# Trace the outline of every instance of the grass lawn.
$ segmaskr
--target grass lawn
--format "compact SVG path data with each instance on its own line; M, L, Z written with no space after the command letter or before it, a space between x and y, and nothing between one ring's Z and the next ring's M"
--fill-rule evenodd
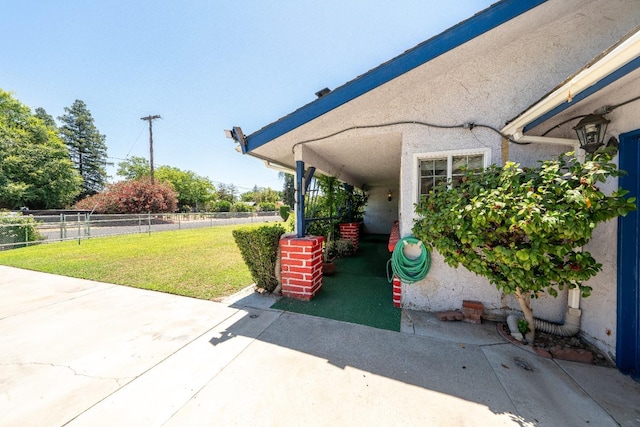
M243 261L232 235L232 229L257 227L264 224L222 226L208 228L118 236L83 240L80 245L75 241L39 245L0 252L0 264L38 271L165 292L209 300L221 299L253 283L250 273Z

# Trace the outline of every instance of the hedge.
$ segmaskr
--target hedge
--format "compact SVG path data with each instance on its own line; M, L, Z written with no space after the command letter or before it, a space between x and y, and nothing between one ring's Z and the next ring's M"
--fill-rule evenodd
M248 268L257 287L264 289L268 292L272 292L278 285L278 281L275 274L275 268L278 255L280 236L285 233L285 229L280 225L269 225L260 227L253 229L237 229L232 232L235 241L241 253L243 259Z

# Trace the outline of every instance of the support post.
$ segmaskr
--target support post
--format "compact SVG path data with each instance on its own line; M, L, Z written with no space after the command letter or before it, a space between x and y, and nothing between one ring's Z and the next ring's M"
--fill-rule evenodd
M296 199L295 203L296 225L297 238L303 238L305 235L305 219L304 210L305 212L304 203L304 190L305 186L304 179L304 161L296 161L296 186L295 191Z

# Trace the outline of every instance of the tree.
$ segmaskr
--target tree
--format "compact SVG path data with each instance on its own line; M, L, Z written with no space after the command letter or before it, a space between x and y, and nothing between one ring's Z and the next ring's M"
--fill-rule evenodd
M65 114L58 119L63 123L59 130L61 138L67 146L72 160L83 181L80 197L95 194L103 189L107 181L106 165L107 155L107 147L105 141L105 135L100 134L94 123L93 118L85 103L80 100L76 100L71 107L65 107Z
M35 109L34 113L35 117L41 119L45 126L46 126L53 129L57 129L57 126L55 121L53 117L47 113L45 109L41 107L39 107Z
M283 179L282 200L285 204L289 206L292 211L294 209L295 201L295 187L294 176L291 174L280 172L279 177Z
M150 161L143 157L133 156L128 159L118 163L118 169L116 174L123 177L127 180L137 180L146 177L150 177Z
M253 190L248 192L242 193L240 196L241 201L246 202L253 202L257 204L264 203L270 203L274 204L281 199L280 193L268 187L259 187L255 185Z
M47 126L26 107L8 93L0 90L0 207L16 208L26 206L33 209L66 207L72 202L80 191L81 181L70 160L68 150L52 128Z
M184 210L185 209L193 208L197 210L208 203L214 201L216 197L216 189L212 182L207 178L198 175L194 172L188 170L184 171L178 168L164 165L155 169L155 179L161 181L169 182L177 193L179 208ZM150 164L148 160L142 157L133 156L129 159L119 163L118 168L117 175L121 176L128 180L135 180L150 176Z
M192 208L197 210L208 202L215 200L216 194L216 188L208 178L197 175L194 171L183 171L176 167L162 166L155 170L155 176L157 180L167 182L171 184L177 193L178 197L178 202L180 209L187 209Z
M502 292L515 295L528 325L527 341L534 342L535 326L530 300L545 292L553 296L566 287L579 289L585 298L590 294L591 288L583 283L603 269L589 253L580 248L588 243L597 224L635 209L634 198L625 199L626 191L621 190L605 195L596 184L621 174L605 152L582 164L573 157L560 156L557 160L543 162L536 168L523 168L513 163L507 163L504 167L492 166L480 173L466 172L459 186L448 189L446 184L437 185L415 208L420 217L413 227L414 235L431 247L435 247L449 266L457 267L461 264L470 271L485 277Z
M220 183L217 189L217 199L226 201L232 204L235 202L236 198L238 192L236 187L232 184L226 184Z

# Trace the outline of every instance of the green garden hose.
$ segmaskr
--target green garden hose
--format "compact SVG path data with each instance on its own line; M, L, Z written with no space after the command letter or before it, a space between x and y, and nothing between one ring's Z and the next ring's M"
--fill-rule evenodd
M387 274L388 280L391 284L394 275L399 277L402 282L407 283L413 283L422 280L427 274L430 268L431 260L430 253L421 241L413 237L406 237L399 240L395 246L392 257L387 264ZM412 256L404 252L406 247L410 245L414 245L414 248L419 247L421 253L417 256ZM389 264L391 264L393 275L389 275Z

